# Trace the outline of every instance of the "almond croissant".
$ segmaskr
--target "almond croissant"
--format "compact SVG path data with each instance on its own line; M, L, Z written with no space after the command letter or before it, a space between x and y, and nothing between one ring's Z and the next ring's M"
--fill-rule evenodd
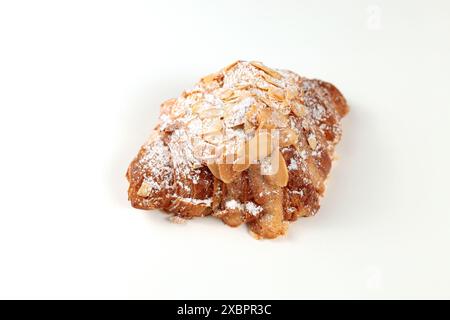
M128 194L133 207L143 209L161 209L182 218L213 215L232 227L247 223L253 235L259 238L274 238L287 232L288 223L300 217L313 215L319 210L319 198L324 192L326 179L330 171L335 147L341 136L340 120L348 111L347 103L341 93L331 84L317 80L309 80L290 71L270 69L259 62L237 61L218 72L204 77L192 90L186 91L177 99L170 99L161 105L159 121L149 140L144 144L128 168L127 177L130 184Z

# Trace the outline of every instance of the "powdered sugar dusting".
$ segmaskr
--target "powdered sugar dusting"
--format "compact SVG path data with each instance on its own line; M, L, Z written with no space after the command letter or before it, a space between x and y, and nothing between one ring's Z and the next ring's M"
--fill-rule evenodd
M249 213L254 216L256 216L263 211L263 208L253 202L249 201L245 203L241 203L233 199L232 200L228 200L225 204L226 209L235 210L243 210Z
M251 215L256 216L263 211L263 209L262 207L258 205L253 202L248 202L245 204L245 208Z
M291 158L290 165L289 163L288 170L298 170L297 160L296 162L295 158Z

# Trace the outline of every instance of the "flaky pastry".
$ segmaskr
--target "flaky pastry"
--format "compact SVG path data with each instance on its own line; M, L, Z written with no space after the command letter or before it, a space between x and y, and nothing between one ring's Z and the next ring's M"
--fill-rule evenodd
M274 238L286 233L289 222L301 217L313 215L319 210L319 199L325 191L325 181L330 171L335 147L341 136L340 120L348 111L347 103L341 93L331 84L318 80L307 79L287 70L272 69L259 62L236 61L218 72L204 77L190 90L183 92L179 98L168 100L161 105L159 121L150 138L143 146L128 168L127 177L130 184L128 194L133 207L143 209L161 209L172 214L176 222L195 217L213 215L232 227L247 223L252 234L258 238Z

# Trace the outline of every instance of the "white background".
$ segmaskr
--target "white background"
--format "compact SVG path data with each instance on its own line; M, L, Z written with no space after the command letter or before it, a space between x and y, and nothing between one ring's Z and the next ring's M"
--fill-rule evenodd
M102 1L0 1L0 298L397 298L450 298L450 212L449 208L450 66L450 5L448 1ZM165 214L132 209L127 200L126 168L156 123L160 102L176 96L205 75L237 59L260 60L273 67L285 68L334 83L346 95L352 110L344 122L344 137L338 149L340 159L335 165L319 215L291 224L289 236L273 241L255 241L244 227L233 229L212 218L197 219L185 225L170 224Z

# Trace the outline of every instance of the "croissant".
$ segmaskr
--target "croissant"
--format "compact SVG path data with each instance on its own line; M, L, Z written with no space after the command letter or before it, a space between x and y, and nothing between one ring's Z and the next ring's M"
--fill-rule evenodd
M246 223L249 227L251 234L257 238L273 238L286 234L289 222L315 214L319 208L319 199L324 193L326 179L330 171L335 147L341 136L341 119L348 111L346 100L334 86L323 81L304 78L291 71L270 68L259 62L237 61L219 71L203 78L190 90L183 92L179 98L167 100L161 105L159 120L150 137L130 164L126 175L129 182L128 196L133 207L141 209L161 209L172 214L175 219L181 220L210 215L219 218L226 224L233 227Z

